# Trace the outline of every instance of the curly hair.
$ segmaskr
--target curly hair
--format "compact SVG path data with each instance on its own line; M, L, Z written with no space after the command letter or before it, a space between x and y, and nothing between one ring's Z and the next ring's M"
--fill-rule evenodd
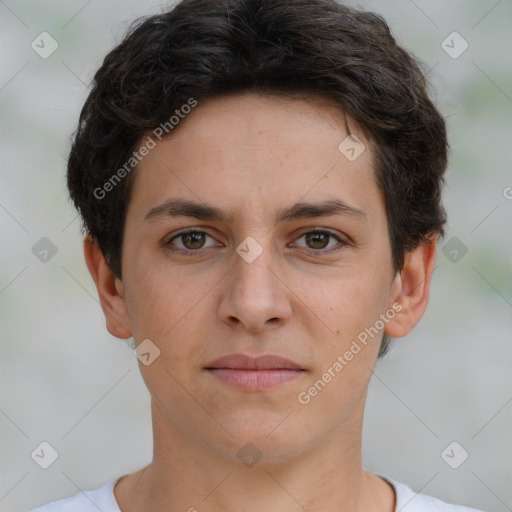
M447 162L448 144L444 119L429 97L423 64L396 43L385 20L378 14L346 6L331 0L183 0L166 12L142 18L133 23L121 43L108 53L95 75L90 93L82 109L69 156L67 182L71 197L82 218L82 229L96 240L112 272L120 278L124 224L136 167L108 189L108 197L97 192L133 155L143 136L169 120L169 116L188 103L233 93L252 91L289 97L302 94L327 100L358 123L374 146L376 180L384 195L394 270L398 273L403 267L406 253L429 241L431 235L443 236L446 214L441 202L441 190ZM384 334L379 357L387 351L390 339Z

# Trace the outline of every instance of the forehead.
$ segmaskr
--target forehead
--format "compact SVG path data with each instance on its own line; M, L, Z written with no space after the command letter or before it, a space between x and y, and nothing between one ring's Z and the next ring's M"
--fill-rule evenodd
M198 104L180 123L172 133L161 141L155 139L156 145L138 165L134 181L129 211L137 211L139 217L146 210L171 198L185 198L216 205L238 217L257 204L261 213L270 215L284 206L307 200L340 199L360 210L382 208L382 198L375 182L372 145L348 118L350 129L359 139L359 143L350 138L345 126L346 121L341 110L336 110L319 100L301 100L248 93L212 99ZM345 150L356 149L351 153Z

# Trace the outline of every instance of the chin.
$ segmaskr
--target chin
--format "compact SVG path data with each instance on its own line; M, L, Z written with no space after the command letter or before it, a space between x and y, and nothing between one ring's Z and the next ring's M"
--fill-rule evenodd
M222 455L232 460L237 460L251 467L257 464L259 468L264 464L277 464L285 462L300 452L300 447L305 441L304 434L297 430L296 424L286 423L292 418L287 416L290 411L283 413L267 412L259 410L245 411L220 421L227 429L231 436L224 431L222 439L217 438L217 445L215 449L222 453Z

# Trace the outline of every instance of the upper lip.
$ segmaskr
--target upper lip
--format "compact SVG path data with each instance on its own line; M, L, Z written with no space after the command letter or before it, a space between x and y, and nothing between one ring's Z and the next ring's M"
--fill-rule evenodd
M209 363L205 368L210 369L228 368L232 369L251 370L282 369L299 370L303 370L300 365L288 359L275 355L263 355L255 357L242 354L231 354L217 359Z

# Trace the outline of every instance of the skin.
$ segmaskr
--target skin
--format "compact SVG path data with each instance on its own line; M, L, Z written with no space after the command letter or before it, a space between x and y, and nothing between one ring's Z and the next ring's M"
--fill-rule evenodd
M85 259L97 287L109 332L120 338L134 337L136 345L149 338L161 352L149 366L138 364L151 396L154 448L153 460L148 466L121 479L113 490L122 512L146 510L197 511L311 511L392 512L396 506L393 489L387 482L363 469L361 459L361 432L367 389L383 332L397 338L406 335L420 319L426 307L436 248L436 238L406 255L406 265L400 273L393 272L384 198L375 181L372 146L349 117L349 127L364 143L367 149L352 163L337 148L347 135L342 114L315 99L305 101L246 93L203 101L139 164L127 213L122 256L122 281L111 273L95 241L87 236L84 242ZM276 354L295 361L305 370L298 379L260 393L228 387L203 369L210 361L235 352L250 354ZM317 381L357 337L397 302L403 309L305 406L296 397ZM228 222L166 216L145 220L148 211L173 197L221 207L233 216ZM336 198L366 213L364 218L340 214L275 222L275 212L299 202L315 203ZM250 235L264 250L259 257L248 264L235 250ZM248 441L256 446L262 457L253 467L245 467L236 454ZM207 234L197 240L173 236L179 229L199 227ZM333 233L319 238L303 236L314 228ZM190 256L175 253L172 248L188 249Z

